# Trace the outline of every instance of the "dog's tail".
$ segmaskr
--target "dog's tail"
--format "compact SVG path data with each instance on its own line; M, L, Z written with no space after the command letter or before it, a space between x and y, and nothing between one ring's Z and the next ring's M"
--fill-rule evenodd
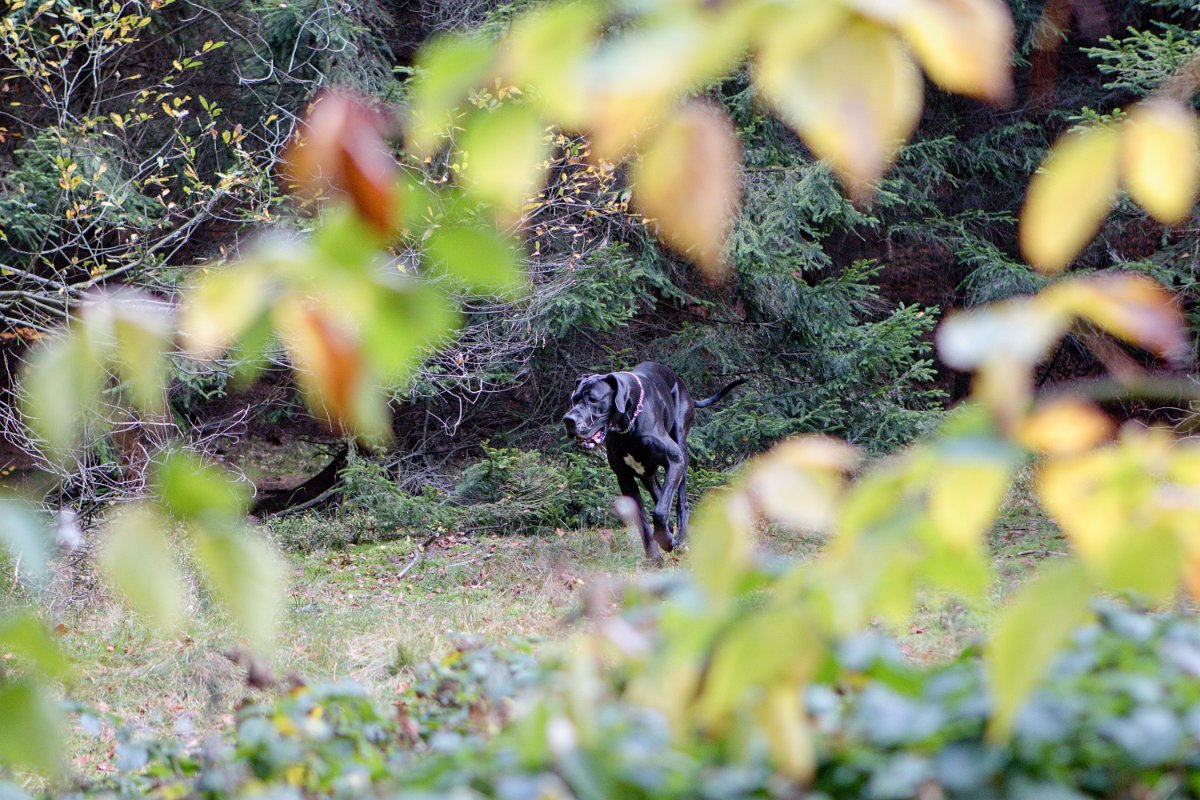
M696 408L705 408L713 405L720 401L725 395L735 388L747 382L750 378L741 378L726 385L711 397L697 401L694 404Z

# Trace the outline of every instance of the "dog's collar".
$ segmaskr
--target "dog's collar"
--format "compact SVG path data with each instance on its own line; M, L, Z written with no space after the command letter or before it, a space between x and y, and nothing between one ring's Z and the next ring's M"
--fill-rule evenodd
M634 412L630 418L628 423L624 430L616 432L620 434L626 434L631 431L642 411L645 397L645 390L639 375L633 372L625 371L616 374L628 374L634 376L639 388L639 395Z

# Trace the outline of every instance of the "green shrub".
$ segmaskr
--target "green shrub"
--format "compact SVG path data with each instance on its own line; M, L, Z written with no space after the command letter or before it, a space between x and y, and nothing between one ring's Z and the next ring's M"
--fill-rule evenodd
M563 528L583 528L618 524L611 505L619 490L604 457L571 449L553 453L494 446L482 445L483 456L463 468L447 492L426 484L418 495L403 490L380 462L355 455L342 474L346 500L342 513L366 515L374 524L353 541L368 541L398 530L414 532L439 531L544 534ZM724 472L692 468L688 492L695 497L728 481Z
M996 745L983 738L989 707L984 675L976 654L969 652L951 663L922 668L906 660L895 642L873 633L846 640L822 668L822 679L809 688L805 698L820 757L812 786L802 790L772 772L753 730L736 726L726 737L697 742L685 752L672 746L665 720L649 709L613 699L605 685L576 682L577 702L596 703L595 729L575 732L575 741L544 741L539 733L573 695L557 692L562 673L541 668L528 642L515 642L499 649L464 640L447 658L420 667L392 710L385 711L350 684L298 689L272 703L242 708L231 745L196 754L171 741L144 744L113 784L130 790L227 798L248 789L303 792L305 796L671 798L967 798L1200 797L1200 621L1179 614L1153 615L1111 605L1100 609L1098 624L1080 629L1045 683L1019 717L1012 741Z
M387 530L400 529L417 532L448 531L454 522L454 512L449 504L451 498L444 492L432 486L426 485L420 494L412 494L402 490L385 467L379 462L352 451L347 464L341 474L346 500L343 511L364 513L374 520L377 527Z

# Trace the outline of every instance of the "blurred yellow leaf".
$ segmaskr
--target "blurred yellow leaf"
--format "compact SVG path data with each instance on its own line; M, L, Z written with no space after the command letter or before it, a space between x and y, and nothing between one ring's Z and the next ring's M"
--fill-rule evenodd
M769 18L760 19L755 31L755 51L763 54L757 61L756 80L768 85L777 85L789 79L788 71L795 60L809 53L829 40L845 27L852 18L850 8L842 3L825 0L799 0L781 6L771 6ZM783 70L784 74L764 75L764 71Z
M994 102L1004 102L1012 94L1011 71L1014 30L1007 6L997 0L911 0L897 4L900 8L897 24L930 78L947 90Z
M918 124L923 100L923 82L904 45L889 31L876 23L860 19L849 23L833 37L812 52L792 50L785 40L766 39L756 61L755 82L783 119L795 129L818 156L827 159L844 178L851 193L863 199L871 192L870 184L880 178Z
M1099 230L1117 197L1120 142L1117 131L1109 125L1095 125L1082 130L1069 133L1058 141L1029 184L1020 222L1021 246L1027 260L1042 272L1058 272L1070 263Z
M740 165L740 149L732 125L724 113L710 106L695 103L686 106L660 130L635 167L632 178L634 202L643 214L657 222L659 235L676 250L694 260L710 279L725 274L724 247L740 202L737 170Z
M1200 186L1200 128L1193 112L1178 102L1166 99L1154 99L1138 104L1129 114L1121 127L1121 153L1123 178L1132 198L1160 221L1169 224L1178 224L1190 217Z
M817 436L809 436L784 441L754 463L747 482L748 490L756 503L770 519L799 529L824 531L833 527L844 482L844 474L855 466L859 457L853 447L834 439Z
M1018 713L1073 632L1087 618L1090 589L1085 573L1077 562L1065 561L1047 566L1033 579L1016 590L1015 596L1003 610L993 629L985 654L985 664L993 697L993 709L987 733L991 741L1005 741L1010 734Z
M189 354L202 359L215 359L266 314L274 292L273 279L268 270L257 264L243 264L236 268L214 268L205 275L187 293L180 319L180 330L183 347Z
M1110 447L1072 457L1049 460L1040 470L1037 481L1037 492L1041 503L1069 536L1083 559L1096 561L1104 559L1127 521L1125 510L1127 503L1117 491L1103 491L1120 465L1116 450Z
M1048 460L1038 476L1037 489L1042 503L1067 534L1093 578L1106 590L1141 593L1159 601L1170 597L1179 587L1183 562L1183 545L1172 526L1173 521L1160 501L1168 486L1167 473L1171 443L1164 435L1130 432L1116 445L1073 457Z
M1011 430L1027 410L1033 395L1033 365L1010 358L998 358L986 362L979 367L972 382L972 395L995 415L1004 430Z
M464 132L458 139L458 147L463 156L463 180L466 190L477 199L495 206L511 215L520 210L525 200L539 188L544 179L548 150L543 126L536 111L531 106L508 103L493 110L482 109L472 114L466 123Z
M772 758L780 772L793 780L805 783L812 779L816 769L816 754L811 731L800 687L790 682L782 682L768 689L758 707L758 719L766 736Z
M1055 284L1042 292L1035 302L1043 306L1088 320L1111 334L1168 359L1178 359L1186 356L1189 349L1186 320L1171 293L1151 278L1137 273L1105 273Z
M621 160L640 137L669 114L683 95L705 81L717 78L735 66L743 51L749 31L743 16L721 16L698 9L686 9L655 24L647 25L620 36L603 46L589 63L586 77L590 99L588 129L595 158Z
M929 490L929 514L945 542L953 551L970 552L980 549L984 534L991 525L1008 489L1011 473L1011 465L1007 459L961 458L952 456L942 459L932 473Z
M1076 397L1063 397L1040 404L1018 424L1014 437L1023 445L1033 450L1056 456L1072 455L1083 452L1112 437L1116 428L1112 419L1092 403Z

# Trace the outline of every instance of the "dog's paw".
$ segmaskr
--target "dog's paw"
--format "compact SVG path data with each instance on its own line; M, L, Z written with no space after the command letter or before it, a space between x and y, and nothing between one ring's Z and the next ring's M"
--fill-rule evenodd
M670 552L676 548L676 541L667 530L656 529L654 532L654 539L661 549L666 552Z

